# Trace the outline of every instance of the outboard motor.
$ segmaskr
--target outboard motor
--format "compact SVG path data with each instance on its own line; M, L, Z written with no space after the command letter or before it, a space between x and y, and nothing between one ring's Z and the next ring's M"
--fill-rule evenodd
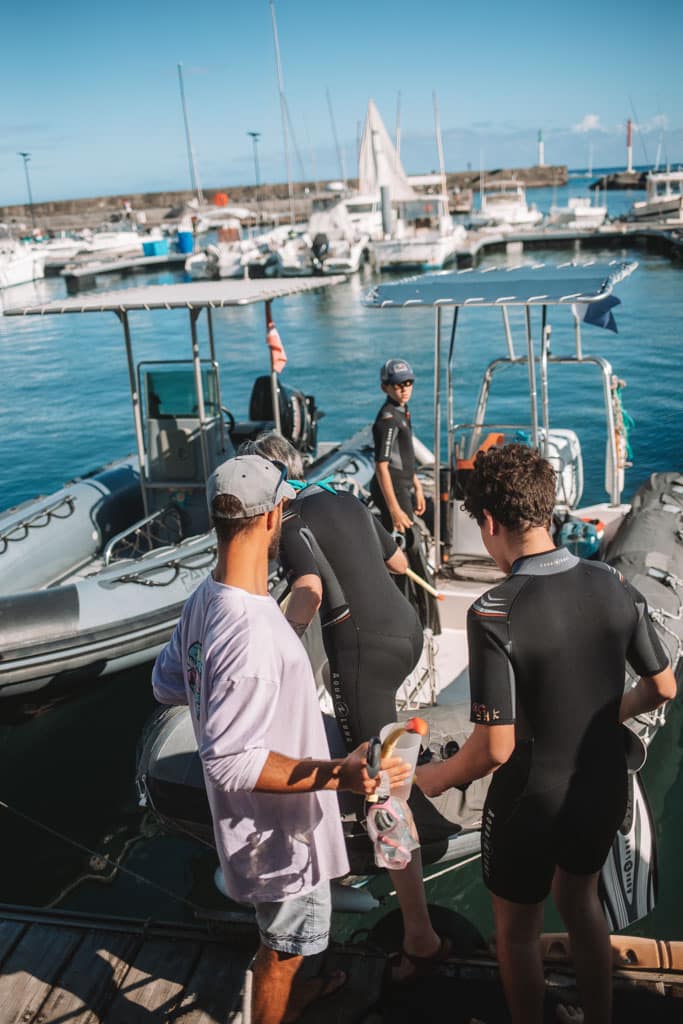
M279 381L279 402L282 433L300 452L314 454L317 446L317 422L321 415L317 407L313 396L307 395L297 389L285 386ZM271 380L269 376L261 376L255 380L250 401L249 414L250 421L260 421L264 424L270 424L274 421L271 388Z
M324 260L329 251L330 245L328 236L324 232L319 232L314 236L311 247L312 251L312 262L315 270L322 272Z

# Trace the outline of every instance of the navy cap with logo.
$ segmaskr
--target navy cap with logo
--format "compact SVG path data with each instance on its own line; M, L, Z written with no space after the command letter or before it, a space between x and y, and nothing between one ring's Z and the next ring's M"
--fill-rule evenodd
M380 379L382 384L398 384L415 379L415 375L411 366L407 361L400 359L390 359L383 364L380 371Z

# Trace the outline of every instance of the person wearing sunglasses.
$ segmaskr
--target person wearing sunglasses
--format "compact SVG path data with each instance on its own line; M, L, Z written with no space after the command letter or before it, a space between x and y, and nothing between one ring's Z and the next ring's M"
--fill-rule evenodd
M412 527L415 514L422 516L425 510L425 500L421 484L416 475L412 428L408 403L412 397L415 375L409 363L402 359L388 359L380 369L380 386L387 397L373 424L376 469L371 486L371 495L380 512L382 524L387 530L403 533Z
M331 760L310 664L304 648L268 592L268 561L278 550L284 502L297 496L284 466L255 455L237 456L218 466L207 482L207 500L217 539L217 566L187 600L172 638L155 662L152 681L155 697L163 704L189 705L211 809L216 847L227 891L235 901L254 905L261 943L255 958L251 1019L256 1024L275 1024L287 1017L295 1019L309 1001L336 990L346 980L343 971L307 981L299 979L304 958L322 952L328 944L330 916L330 880L349 871L336 794L343 789L363 795L374 792L378 782L367 775L365 742L342 758ZM382 766L399 782L410 776L410 766L397 758Z

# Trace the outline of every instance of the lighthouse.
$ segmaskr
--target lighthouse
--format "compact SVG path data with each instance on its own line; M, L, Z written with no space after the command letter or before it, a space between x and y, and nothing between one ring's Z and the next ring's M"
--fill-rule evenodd
M630 118L627 121L627 172L633 172L632 151L632 122Z
M538 156L537 165L541 167L545 166L544 153L544 144L543 139L542 130L538 130Z

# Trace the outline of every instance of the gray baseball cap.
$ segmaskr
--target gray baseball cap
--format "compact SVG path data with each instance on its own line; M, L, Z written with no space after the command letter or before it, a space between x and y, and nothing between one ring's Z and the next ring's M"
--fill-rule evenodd
M284 464L274 462L257 455L241 455L230 459L218 466L211 475L207 483L207 501L210 513L214 518L231 519L250 518L272 510L284 499L292 499L296 497L296 491L287 481L287 471ZM239 499L245 509L240 515L217 516L212 512L213 499L220 495L229 495Z
M380 371L380 379L382 384L397 384L416 379L412 368L408 362L402 359L390 359L384 363Z

